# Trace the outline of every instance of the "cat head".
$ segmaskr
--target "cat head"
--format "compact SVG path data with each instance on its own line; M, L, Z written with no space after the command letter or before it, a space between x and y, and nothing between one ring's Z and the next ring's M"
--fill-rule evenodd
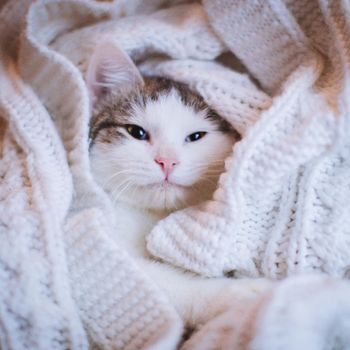
M87 81L94 107L90 128L90 155L92 170L96 179L111 196L113 200L127 202L133 205L154 210L171 210L190 205L209 198L216 186L219 175L224 169L225 158L229 155L237 135L228 123L211 110L201 97L182 84L163 78L142 78L136 67L127 55L117 48L110 46L102 46L97 49L91 60L87 75Z

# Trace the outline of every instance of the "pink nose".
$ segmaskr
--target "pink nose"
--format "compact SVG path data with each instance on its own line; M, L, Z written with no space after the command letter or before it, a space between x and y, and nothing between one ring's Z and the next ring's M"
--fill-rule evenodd
M179 162L177 159L173 158L160 157L156 157L155 160L156 163L159 164L163 171L166 175L167 176L172 172L174 168Z

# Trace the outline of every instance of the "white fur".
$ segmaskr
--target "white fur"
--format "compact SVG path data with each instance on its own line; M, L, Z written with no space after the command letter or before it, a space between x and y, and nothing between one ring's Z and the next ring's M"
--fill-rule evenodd
M175 306L181 317L188 326L199 327L228 309L233 307L240 314L244 314L247 304L254 303L257 296L266 291L270 286L266 281L245 279L239 280L233 280L226 278L207 278L192 274L164 263L153 260L146 250L145 237L154 225L163 215L140 209L128 204L119 202L115 207L118 224L118 228L112 237L118 245L122 245L151 279L167 294L171 302ZM233 321L228 319L228 323Z
M215 130L214 124L192 108L184 105L176 93L172 93L157 101L148 103L145 110L135 110L129 123L138 124L151 134L150 142L135 139L124 131L126 137L123 141L117 140L111 143L96 143L91 149L91 162L93 172L97 180L110 195L114 202L117 227L113 237L117 244L124 247L158 286L164 290L186 324L196 326L203 324L227 309L233 303L238 303L252 299L266 285L255 281L233 281L227 278L209 279L194 275L166 264L154 261L147 252L145 238L157 221L166 216L170 210L190 204L194 204L194 200L204 200L214 189L219 175L223 169L225 157L231 152L233 138ZM154 160L156 155L173 156L179 158L179 163L169 177L170 184L165 183L165 176L160 167ZM197 131L206 131L207 133L202 139L189 143L184 142L186 136Z
M126 138L113 140L111 143L95 142L90 153L92 168L95 178L110 195L114 202L117 225L113 238L117 244L123 247L160 288L164 290L186 324L197 327L223 312L233 305L244 305L266 289L266 282L245 280L235 281L226 278L210 279L198 276L152 259L146 249L146 237L156 223L174 210L208 199L216 187L218 177L223 170L226 157L231 153L234 140L232 135L220 132L212 121L204 117L207 111L196 112L194 108L184 105L176 89L154 101L148 101L145 108L135 106L128 122L140 126L150 134L149 141L142 141L134 138L122 127L118 128ZM178 163L166 182L166 177L155 160L156 156L176 158ZM194 142L185 142L186 136L202 130L207 133L204 137ZM117 86L120 92L123 88L124 77ZM131 67L125 67L125 71L132 72ZM94 62L94 69L98 69L98 63ZM117 63L108 67L119 67Z
M218 176L224 169L224 160L231 151L233 141L232 136L216 131L215 124L204 117L205 111L196 113L193 108L184 105L174 89L170 94L162 97L157 101L150 101L144 110L135 109L128 123L139 125L150 134L150 142L138 140L129 135L124 128L120 128L127 138L123 141L117 140L111 144L97 142L92 149L91 154L92 165L96 178L111 195L114 200L125 202L144 208L155 209L174 209L190 205L195 201L207 199L215 188ZM156 156L169 157L175 157L179 162L169 177L169 181L165 182L165 175L155 160ZM202 139L194 142L185 142L186 136L198 131L208 132Z

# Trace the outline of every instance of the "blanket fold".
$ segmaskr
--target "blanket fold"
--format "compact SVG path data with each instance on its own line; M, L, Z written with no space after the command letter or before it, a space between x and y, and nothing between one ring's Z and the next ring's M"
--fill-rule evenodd
M220 179L220 185L212 201L196 208L191 208L175 213L158 224L148 238L148 249L155 255L167 261L202 274L218 276L230 271L238 275L281 277L294 273L318 271L341 277L347 276L349 269L349 258L343 247L350 245L347 214L350 208L349 199L349 184L344 173L350 174L349 162L348 73L348 44L344 39L348 20L342 15L342 21L336 21L337 16L347 5L342 2L332 6L325 1L312 6L313 15L320 14L325 25L323 29L331 38L325 60L325 47L322 55L317 51L323 31L314 33L314 22L308 23L308 41L300 33L301 29L296 20L291 20L291 13L284 15L287 10L283 2L253 2L239 3L210 1L205 4L214 28L222 38L229 41L230 47L262 84L270 91L278 91L267 109L262 109L257 122L250 127L242 141L235 146L233 155L227 162L226 172ZM238 35L225 35L230 27L234 28L237 23L241 23L240 31L246 35L254 35L259 30L257 41L245 41ZM221 5L228 7L231 12L229 17L219 18L218 12ZM284 46L285 30L290 31L288 38L294 43ZM262 22L258 10L269 13L266 22ZM266 33L270 34L267 43L258 41ZM299 52L301 47L305 53L301 62ZM286 62L292 57L296 68ZM277 69L273 75L269 70L273 65ZM287 70L280 69L280 63ZM256 50L255 56L249 56Z
M26 32L19 43L18 64L21 75L14 69L6 51L1 51L5 64L4 71L12 74L2 75L0 90L2 113L8 125L4 140L3 151L6 156L2 159L1 170L5 172L2 184L1 221L6 229L2 230L1 265L5 274L0 286L6 286L7 292L1 294L2 315L1 320L5 326L0 348L17 349L85 349L91 346L108 349L174 348L180 339L181 323L175 311L165 298L119 248L111 244L108 234L113 225L112 217L106 196L97 186L90 175L88 160L88 133L89 103L86 88L78 70L62 56L56 54L48 46L53 34L52 26L48 25L55 13L63 22L53 28L60 32L63 24L72 25L64 17L81 11L81 20L95 12L105 13L105 6L76 2L56 6L59 2L36 2L28 11ZM16 7L11 3L5 6L3 14L15 16ZM26 196L11 196L8 190L27 192ZM43 33L38 31L36 25L46 25L52 29ZM14 137L19 146L13 145L11 151L6 143ZM34 89L36 95L25 87L22 79ZM21 233L23 240L17 237L14 244L15 232ZM23 163L14 162L9 169L12 157ZM26 205L21 213L18 205ZM22 220L14 220L17 215L22 216ZM16 281L16 272L22 277ZM18 179L24 182L11 184Z
M167 1L155 1L146 6L139 0L106 2L74 0L0 1L0 349L176 349L180 343L183 326L174 308L163 294L124 251L108 238L115 225L111 202L91 176L88 153L90 106L84 75L91 55L97 44L104 42L120 46L134 59L143 74L165 76L188 84L237 129L243 138L233 148L212 200L174 213L160 222L147 237L147 247L152 254L170 263L206 276L266 277L285 280L278 282L265 281L269 288L247 307L233 303L232 309L205 325L184 345L184 349L203 349L214 341L207 337L206 329L228 323L230 331L213 342L239 349L329 349L349 348L349 283L329 277L288 277L315 272L346 279L350 274L350 228L349 47L349 4L345 1L312 0L284 1L237 1L216 0L173 6L159 10ZM248 70L244 75L222 65L216 59L228 50L237 56ZM300 321L298 314L293 312L294 305L305 312L302 325L316 332L290 327Z

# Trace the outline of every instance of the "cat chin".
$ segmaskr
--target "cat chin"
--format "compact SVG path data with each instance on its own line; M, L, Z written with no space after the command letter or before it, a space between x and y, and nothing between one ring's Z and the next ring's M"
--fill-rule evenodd
M196 194L188 187L166 183L163 183L158 185L140 186L134 192L132 196L125 194L118 198L118 202L123 202L138 208L147 210L164 212L168 212L181 209L187 207L196 203L203 198L194 195Z

